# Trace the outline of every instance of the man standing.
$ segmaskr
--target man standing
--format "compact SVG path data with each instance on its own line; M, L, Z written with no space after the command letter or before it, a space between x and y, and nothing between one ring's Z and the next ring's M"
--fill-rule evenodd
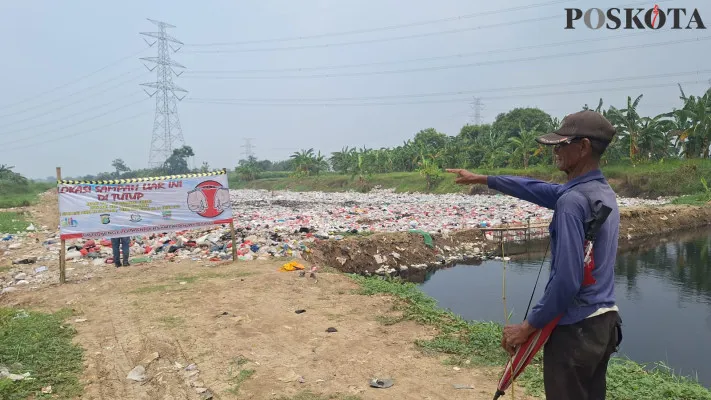
M123 266L129 266L130 244L130 237L120 237L118 238L113 238L111 239L113 254L113 259L114 263L117 268ZM123 254L123 264L121 261L121 251Z
M550 226L551 266L549 279L543 296L523 323L504 327L502 346L511 354L534 333L562 315L544 347L544 382L546 398L550 400L596 400L605 398L607 363L619 344L621 322L614 297L614 268L617 250L620 218L615 194L600 171L600 159L616 133L614 127L601 114L591 111L582 111L566 116L559 129L536 139L539 144L554 146L555 166L567 174L567 183L560 185L522 177L477 175L465 170L457 169L446 170L458 174L457 184L487 184L489 188L555 210ZM592 205L599 201L612 210L597 234L594 244L591 268L586 268L584 249L586 223L593 214Z

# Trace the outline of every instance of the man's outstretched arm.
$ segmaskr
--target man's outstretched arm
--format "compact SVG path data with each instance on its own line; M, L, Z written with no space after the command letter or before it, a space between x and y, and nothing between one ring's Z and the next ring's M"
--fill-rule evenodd
M456 173L459 177L454 181L459 184L485 184L490 188L511 196L533 203L546 208L553 209L557 201L560 196L559 191L560 185L529 178L510 176L494 176L478 175L462 169L447 169L447 172Z

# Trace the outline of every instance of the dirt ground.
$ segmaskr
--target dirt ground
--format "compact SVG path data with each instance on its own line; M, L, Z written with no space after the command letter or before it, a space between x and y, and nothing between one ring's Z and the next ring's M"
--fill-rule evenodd
M276 262L229 262L216 266L197 266L191 263L167 264L156 263L114 270L96 279L13 293L0 299L0 305L52 311L69 306L75 313L70 322L78 329L76 340L85 350L85 399L200 399L195 387L208 388L215 398L266 399L292 396L305 390L323 394L357 395L364 399L491 399L499 371L470 369L457 370L443 364L444 357L424 355L412 342L434 335L430 328L408 322L385 326L376 318L391 312L392 299L385 296L363 296L353 292L358 286L340 273L319 273L317 281L294 272L279 272ZM396 383L388 389L369 388L367 381L374 377L390 377ZM128 381L127 374L138 365L146 366L148 379L143 382ZM196 375L190 377L183 367L195 364ZM474 389L454 389L453 384L471 385ZM325 332L330 327L336 328L337 332ZM296 315L298 308L307 310Z
M620 239L635 239L668 233L673 231L697 228L711 224L711 207L707 206L703 207L683 205L666 205L655 207L630 207L620 209L621 226L620 227Z
M111 268L90 278L83 278L68 270L68 284L43 285L33 290L20 290L0 296L0 305L51 311L69 307L76 313L70 321L77 328L76 342L85 349L84 399L201 399L200 391L208 390L217 399L273 399L292 396L307 390L324 395L356 395L363 399L491 399L501 370L495 369L455 369L442 363L446 357L423 354L414 344L415 340L434 336L432 328L408 322L385 326L377 318L390 313L393 299L386 296L364 296L353 293L358 286L340 273L318 273L318 281L299 277L298 272L278 272L281 261L200 264L184 260L179 263L159 262L115 270ZM711 208L679 206L622 209L621 238L637 238L711 223ZM43 201L29 209L35 224L55 228L57 219L56 195L49 192ZM386 241L402 248L426 251L421 237L376 237L378 252ZM479 244L481 235L470 230L450 243L435 239L438 245ZM370 388L367 381L374 377L392 377L396 385L386 389ZM146 368L146 381L137 382L126 379L129 372L140 364ZM344 256L341 243L320 255ZM474 389L456 390L454 384L471 385ZM58 273L56 264L48 263L50 275ZM520 387L515 398L524 399ZM325 332L330 327L336 328L337 332Z

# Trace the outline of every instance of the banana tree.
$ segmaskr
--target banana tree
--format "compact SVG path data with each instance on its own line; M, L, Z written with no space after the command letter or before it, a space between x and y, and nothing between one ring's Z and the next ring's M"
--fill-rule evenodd
M509 148L506 135L502 132L495 129L491 129L477 138L475 145L482 155L481 164L488 168L496 168L505 166L509 155Z
M683 109L673 111L678 117L678 118L689 123L689 127L680 133L679 139L685 148L685 153L688 157L690 153L695 154L704 158L709 158L709 147L711 144L711 89L708 89L703 96L699 97L693 95L687 98L682 92L682 98L685 102Z
M540 151L541 146L534 140L541 134L536 131L537 125L533 129L527 130L521 126L519 133L516 137L512 137L508 138L508 141L512 146L511 160L516 160L514 161L522 160L524 169L528 169L530 157L535 153Z
M331 164L334 170L341 173L347 174L351 172L355 166L356 161L355 160L356 149L346 146L340 151L332 153L330 159Z
M645 155L648 160L666 158L674 154L674 150L673 141L669 132L673 132L674 123L668 119L667 114L661 114L654 117L643 117L640 121L639 141L638 142L640 153Z
M639 150L637 142L641 128L641 118L637 111L637 108L643 96L639 95L633 102L629 95L627 101L627 107L623 109L617 109L611 106L606 116L617 129L618 134L629 137L629 152L630 160L634 163Z

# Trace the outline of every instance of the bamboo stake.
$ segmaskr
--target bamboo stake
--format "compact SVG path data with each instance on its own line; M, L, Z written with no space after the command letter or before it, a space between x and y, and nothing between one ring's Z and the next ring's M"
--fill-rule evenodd
M60 239L61 246L60 249L60 257L59 263L60 271L59 280L62 285L66 282L66 246L65 239ZM56 167L56 176L58 183L61 181L62 177L61 171L61 167Z
M503 236L502 235L501 246L501 251L503 263L502 286L502 296L504 312L505 320L505 326L509 324L509 316L507 308L506 299L506 268L507 262L505 257L504 244ZM512 375L511 390L511 396L512 400L515 399L515 382ZM513 356L510 357L510 362L512 362Z

